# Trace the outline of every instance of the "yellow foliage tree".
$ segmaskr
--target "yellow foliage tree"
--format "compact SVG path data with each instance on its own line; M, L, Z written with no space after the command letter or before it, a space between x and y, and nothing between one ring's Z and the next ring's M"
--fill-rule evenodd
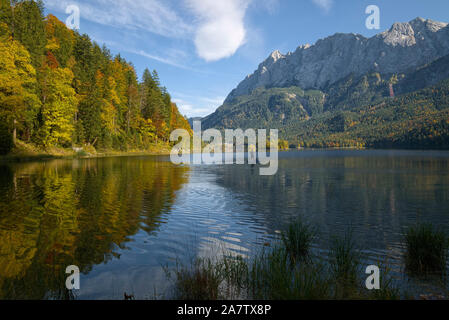
M17 129L23 129L26 125L31 126L31 121L39 108L40 102L35 92L36 78L36 72L32 65L30 56L26 49L17 41L13 40L5 24L0 24L0 115L12 130L15 143Z
M41 129L41 137L43 144L47 147L59 145L60 146L70 145L74 131L74 116L77 109L77 102L75 90L71 86L74 75L71 70L67 68L62 68L46 65L42 73L43 74L42 83L42 112L43 125Z

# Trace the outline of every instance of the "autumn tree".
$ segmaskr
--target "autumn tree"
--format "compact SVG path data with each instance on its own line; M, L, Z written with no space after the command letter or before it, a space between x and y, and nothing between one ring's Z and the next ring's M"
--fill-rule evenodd
M23 0L21 1L12 1L12 10L11 29L13 38L21 43L28 51L30 55L32 64L36 70L41 66L45 51L46 41L44 15L43 14L44 10L43 1L39 0L35 1L31 0Z
M12 15L13 11L12 9L10 0L0 0L0 23L4 23L7 26L11 26L12 22Z
M73 74L71 70L67 68L63 68L59 67L56 58L49 52L47 56L45 64L41 72L42 104L41 114L42 122L40 133L40 137L44 146L70 146L74 130L74 117L77 106L77 100L75 96L75 91L72 86Z
M11 131L13 135L13 140L15 144L18 130L29 134L33 127L33 123L37 113L40 103L35 91L36 79L36 72L31 63L31 58L27 51L18 41L14 40L5 24L0 24L0 115L1 119Z
M53 15L49 15L46 19L45 29L46 33L47 42L46 49L51 51L56 58L61 67L67 67L70 60L73 54L73 50L75 42L75 36L73 31L67 28L65 24L60 21Z
M81 35L69 29L53 15L43 16L44 9L42 0L0 0L0 135L4 132L4 150L10 150L7 142L17 137L44 147L79 145L89 145L102 149L111 149L146 148L156 141L168 141L170 132L178 126L191 128L171 101L171 97L166 88L162 86L157 72L146 69L140 84L134 66L119 55L113 56L109 49L94 42L86 35Z

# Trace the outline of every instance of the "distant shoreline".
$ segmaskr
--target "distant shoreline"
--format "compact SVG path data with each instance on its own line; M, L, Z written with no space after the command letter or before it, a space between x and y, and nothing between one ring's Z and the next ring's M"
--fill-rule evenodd
M62 159L70 160L75 159L90 159L125 156L165 156L170 155L170 145L155 144L148 149L142 150L120 151L114 150L96 151L92 153L87 152L83 150L82 152L77 152L71 149L58 149L46 150L36 149L29 145L23 143L19 143L15 150L11 153L0 157L0 163L44 161Z
M13 156L15 155L0 156L0 163L17 163L38 161L61 160L89 159L94 159L118 157L137 156L169 156L169 153L161 152L160 153L154 152L150 152L143 151L139 152L112 152L100 153L93 155L86 156L68 155L52 155L48 154L24 156Z
M76 153L63 155L59 154L49 154L45 153L32 155L33 154L28 155L12 154L4 156L0 156L0 163L17 163L38 161L61 160L90 159L110 158L114 157L151 156L170 156L170 150L151 150L123 151L112 151L99 152L95 154L79 156ZM395 151L449 151L449 149L445 148L437 149L433 148L429 149L421 148L353 148L346 147L342 148L308 148L281 150L279 152L310 151L374 151L378 150Z

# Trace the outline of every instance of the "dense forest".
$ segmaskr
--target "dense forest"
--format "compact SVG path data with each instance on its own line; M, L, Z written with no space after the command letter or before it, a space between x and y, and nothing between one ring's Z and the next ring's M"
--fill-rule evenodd
M326 112L307 121L299 128L285 128L285 132L291 136L291 140L301 147L358 147L381 148L409 148L432 149L449 149L449 79L437 85L393 98L385 99L374 104L370 104L346 110L340 110L332 112Z
M19 143L32 145L42 150L50 150L54 148L84 148L90 150L146 150L151 146L168 144L170 132L176 128L190 129L188 122L179 112L166 89L161 85L157 72L146 69L140 82L133 66L119 55L113 56L107 48L99 46L88 37L67 28L65 24L52 15L44 16L43 1L24 0L20 1L0 0L0 154L7 154Z

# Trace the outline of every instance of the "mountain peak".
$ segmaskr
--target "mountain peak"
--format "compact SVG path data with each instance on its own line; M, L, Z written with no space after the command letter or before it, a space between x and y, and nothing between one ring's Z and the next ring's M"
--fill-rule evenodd
M429 63L441 57L449 54L449 24L419 17L409 22L399 23L394 23L390 29L371 38L355 34L338 34L319 40L313 45L300 46L294 52L283 55L277 50L271 53L267 59L261 63L258 69L239 84L230 94L226 100L228 102L239 96L249 94L255 89L261 87L269 88L274 87L297 86L303 89L322 89L351 74L357 76L376 71L382 74L402 73L412 68Z
M410 23L403 23L395 22L389 30L384 32L379 35L384 41L385 43L394 47L398 45L404 47L412 46L416 44L415 31Z
M420 31L427 30L431 32L437 32L444 28L448 26L448 23L441 22L432 20L430 19L426 19L419 17L417 17L409 22L409 23L413 28L417 34Z
M273 51L265 61L264 60L263 66L268 67L275 63L279 60L286 57L278 50L274 50L276 51Z
M263 72L264 72L273 65L281 59L285 58L285 56L278 50L276 50L272 52L265 61L261 64L259 68L261 68Z
M435 33L439 31L448 26L448 24L446 23L431 20L418 17L408 22L402 23L398 22L394 23L390 29L378 35L380 37L384 40L385 43L394 47L397 46L407 47L416 45L418 40L423 40L431 33Z
M276 50L272 52L270 56L275 62L284 56L281 54L279 50Z
M420 22L423 23L427 21L427 19L420 17L416 17L416 18L410 21L410 23L416 23Z

